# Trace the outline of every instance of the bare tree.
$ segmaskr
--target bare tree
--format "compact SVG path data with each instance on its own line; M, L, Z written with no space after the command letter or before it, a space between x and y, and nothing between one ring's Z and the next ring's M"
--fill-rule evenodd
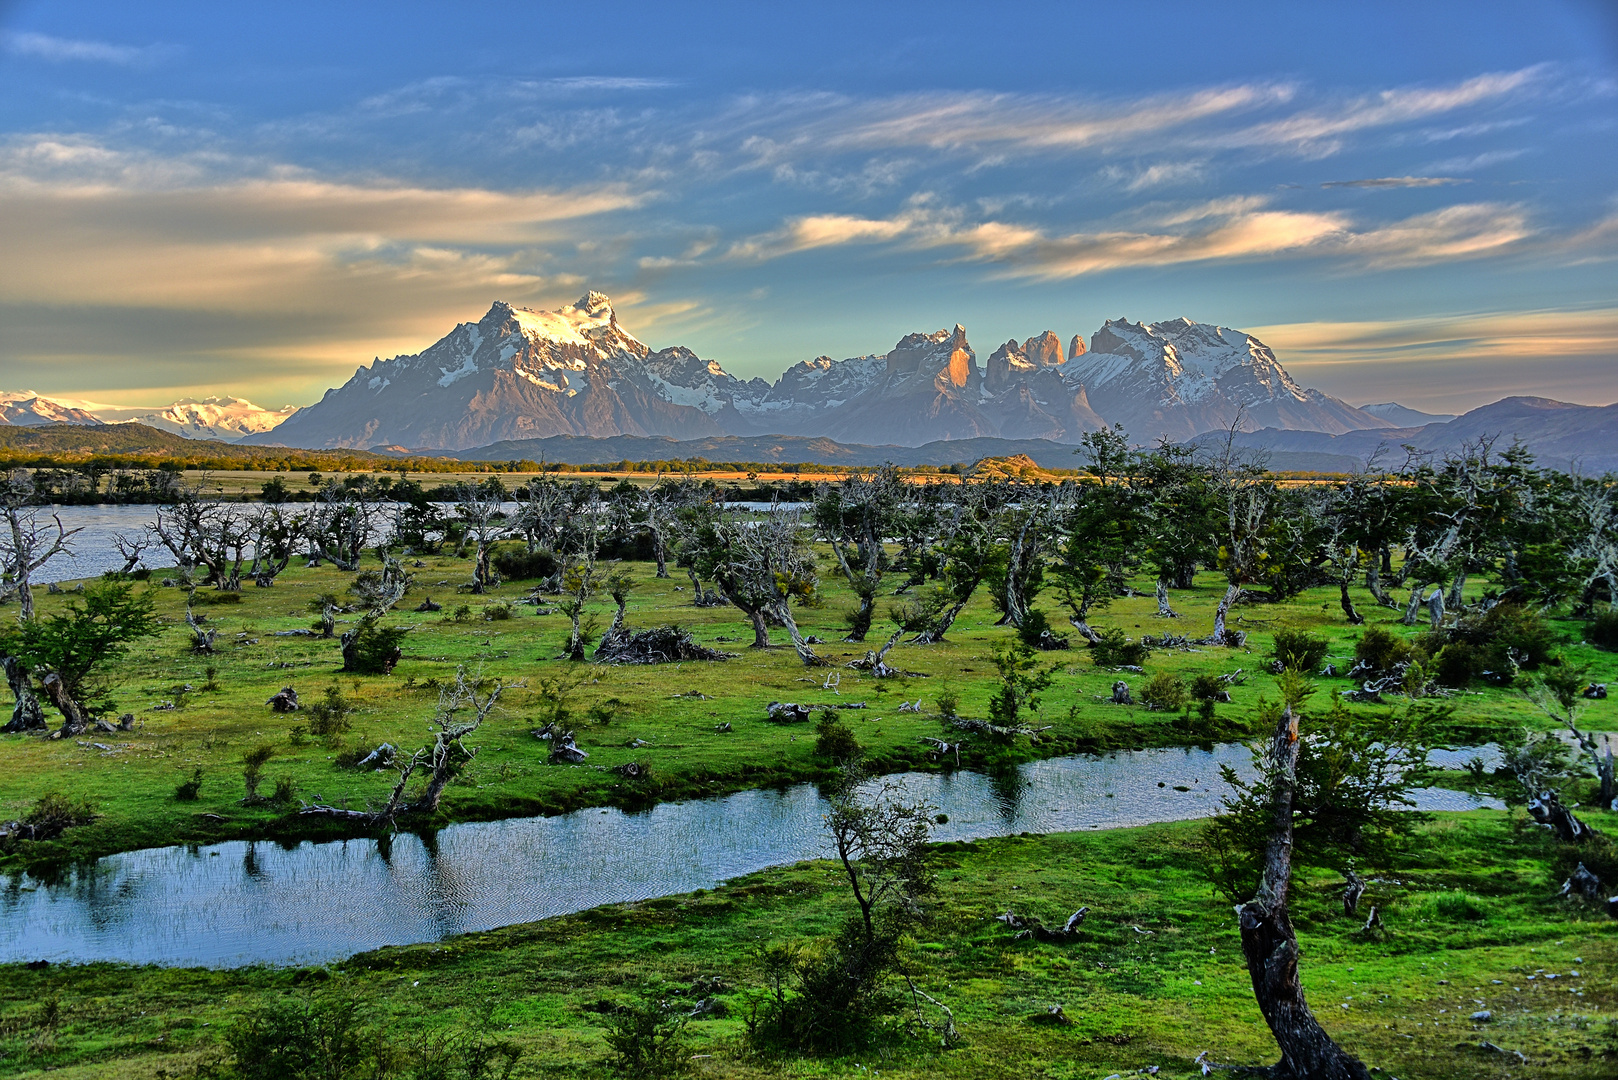
M370 476L354 476L340 483L330 479L321 487L311 511L306 536L310 543L311 565L324 558L343 571L357 572L364 552L370 542L383 509L384 489Z
M1280 1048L1281 1060L1268 1075L1306 1080L1371 1080L1365 1065L1341 1049L1320 1024L1306 1002L1298 971L1299 946L1287 912L1293 854L1293 801L1300 746L1298 722L1290 702L1283 708L1269 749L1271 814L1259 888L1253 899L1237 907L1242 946L1257 1002Z
M478 753L479 748L466 746L463 740L478 730L496 706L503 692L503 683L497 680L490 686L477 677L469 676L464 666L459 666L454 684L440 688L439 700L429 727L436 728L432 744L416 751L398 766L399 777L386 805L376 818L391 823L399 814L431 814L438 810L444 788ZM413 775L420 769L426 769L426 782L417 797L408 803L404 801L406 789Z
M5 529L0 534L0 568L9 589L17 595L20 607L19 618L25 622L33 619L35 610L32 589L32 576L56 556L71 553L71 539L80 529L66 529L58 515L37 504L34 480L28 470L11 471L0 488L0 513L5 517Z
M760 521L729 514L716 519L696 538L698 567L714 580L723 596L748 617L755 631L754 648L769 647L768 625L771 618L787 628L799 657L807 666L823 663L801 633L790 611L790 601L814 602L818 580L799 513L774 507Z
M405 595L412 581L412 576L405 571L400 560L391 554L383 553L383 567L381 571L363 571L356 576L350 585L350 590L371 615L380 616L391 610Z
M506 532L502 508L506 495L504 488L496 478L482 484L474 485L462 482L456 485L455 492L457 520L465 528L464 537L472 542L474 548L473 593L481 595L499 583L489 562L493 546Z
M121 572L127 574L134 572L141 563L142 553L151 547L153 542L151 536L138 534L130 536L120 532L113 535L113 544L125 561Z
M862 642L869 631L875 612L875 600L890 561L883 545L904 492L904 483L891 463L872 473L853 473L835 484L819 484L814 499L814 524L831 548L841 571L860 603L850 614L848 641Z
M1276 488L1266 472L1263 462L1243 454L1235 445L1235 436L1243 419L1239 416L1229 429L1222 454L1212 465L1211 484L1223 516L1221 564L1227 579L1227 587L1216 609L1213 631L1209 639L1211 643L1239 647L1246 639L1244 632L1228 630L1227 621L1231 607L1241 599L1247 586L1260 578L1265 555L1266 535Z
M249 513L246 524L253 550L253 559L249 573L258 588L272 588L276 579L288 566L307 525L307 515L288 513L281 505L262 505Z

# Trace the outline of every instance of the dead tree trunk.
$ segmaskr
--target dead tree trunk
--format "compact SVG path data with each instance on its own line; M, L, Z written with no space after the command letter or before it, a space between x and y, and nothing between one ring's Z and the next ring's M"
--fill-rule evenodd
M1237 907L1243 951L1257 1001L1280 1049L1281 1059L1269 1075L1297 1080L1371 1080L1367 1067L1335 1044L1308 1007L1298 975L1298 944L1287 913L1291 866L1293 801L1299 748L1298 722L1289 705L1282 713L1272 743L1269 765L1272 769L1271 822L1260 887L1254 899Z
M62 727L57 734L58 737L75 736L82 734L89 729L91 721L89 716L75 699L58 673L50 672L42 680L42 686L47 696L62 715L64 722Z
M1397 609L1397 602L1388 596L1382 585L1380 567L1374 558L1367 566L1365 573L1365 587L1371 594L1379 606Z
M1157 616L1167 618L1177 618L1178 614L1170 607L1167 582L1159 576L1156 583Z
M1227 629L1226 622L1230 609L1244 592L1239 585L1232 583L1227 588L1216 609L1214 628L1210 641L1216 644L1238 647L1245 642L1245 634L1238 632L1233 633Z
M1459 609L1463 604L1463 592L1467 577L1467 573L1464 567L1458 570L1451 584L1447 602L1449 607Z
M328 604L323 606L320 614L321 632L321 639L329 639L335 636L335 623L336 609Z
M1411 626L1415 625L1418 613L1422 604L1422 583L1417 583L1412 588L1402 621L1403 625Z
M773 606L774 615L787 628L798 656L805 666L823 666L828 662L817 655L802 635L790 611L787 601L781 601Z
M1575 843L1592 836L1596 832L1561 803L1557 791L1545 790L1527 800L1526 809L1537 823L1548 826L1562 842Z
M750 647L762 649L767 649L770 645L767 622L763 610L744 610L753 626L755 634L755 640Z
M1441 629L1445 615L1445 598L1441 588L1436 587L1427 599L1431 628L1435 630Z
M932 625L928 627L915 637L912 642L916 644L927 644L940 643L945 640L945 635L966 605L966 601L961 601L952 605L941 614Z
M1341 606L1350 625L1362 625L1365 621L1363 616L1359 614L1355 608L1349 592L1349 585L1346 579L1340 583L1340 600Z
M6 733L16 733L43 729L47 727L43 712L32 686L32 682L28 669L14 656L4 656L0 661L15 701L12 719L0 731Z

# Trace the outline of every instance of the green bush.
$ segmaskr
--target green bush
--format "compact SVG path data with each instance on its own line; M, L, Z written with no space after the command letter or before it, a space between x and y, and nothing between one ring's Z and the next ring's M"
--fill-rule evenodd
M1188 700L1189 692L1184 679L1177 675L1169 672L1158 672L1146 681L1138 691L1139 700L1152 711L1178 711Z
M549 578L557 572L558 564L555 555L543 549L529 552L522 548L512 548L499 551L493 557L493 566L503 580L528 580Z
M210 605L230 605L241 604L243 600L242 594L238 592L218 590L196 594L196 599L202 603Z
M1046 614L1038 609L1032 609L1027 613L1019 630L1019 636L1023 643L1033 648L1045 650L1068 648L1067 635L1055 633Z
M1270 656L1281 663L1282 669L1310 674L1319 670L1328 650L1327 639L1303 631L1283 628L1275 632Z
M1398 663L1411 661L1415 656L1415 649L1409 641L1383 627L1371 627L1365 631L1355 646L1355 666L1372 673L1390 672Z
M362 1023L357 1002L329 999L304 1001L278 1000L237 1018L228 1031L225 1039L234 1055L236 1075L243 1080L296 1080L360 1076L363 1067L374 1064L380 1037Z
M296 784L293 778L287 774L277 778L269 801L278 806L288 806L296 799Z
M203 781L204 774L202 768L196 767L190 778L176 786L174 796L177 801L195 801L199 798L199 794Z
M1590 644L1609 650L1618 650L1618 608L1609 608L1595 614L1586 625L1585 638Z
M482 610L482 620L487 621L503 621L512 619L515 615L513 604L509 602L498 602L485 606Z
M857 760L864 752L852 729L831 710L825 710L815 725L816 737L815 753L840 764Z
M243 754L243 776L246 793L243 803L254 803L259 801L258 788L262 780L263 767L275 755L275 748L268 744L262 744Z
M343 671L361 674L389 674L402 655L401 643L408 632L406 628L382 626L376 616L366 615L353 629L342 635Z
M1483 671L1483 659L1478 650L1465 642L1453 642L1442 647L1433 659L1432 671L1440 685L1458 689L1467 687Z
M347 732L352 726L349 718L357 710L344 695L339 685L334 681L324 690L324 700L310 703L302 709L309 715L308 733L318 737L327 737Z
M95 805L84 797L75 799L55 790L43 794L22 818L23 824L32 826L38 839L46 839L60 834L65 829L89 823L97 816Z
M1109 628L1098 633L1097 639L1091 643L1091 656L1096 665L1102 667L1138 667L1144 663L1149 653L1145 645L1129 639L1120 628Z
M1471 611L1463 613L1453 624L1423 636L1421 646L1434 655L1459 645L1469 647L1474 665L1473 676L1484 676L1495 685L1510 685L1518 669L1534 670L1551 661L1562 640L1546 620L1535 611L1513 603L1501 603L1483 612ZM1461 661L1457 659L1451 662L1459 666Z
M1201 702L1214 702L1226 688L1226 684L1219 676L1207 672L1197 674L1192 678L1189 689L1191 696L1194 700Z
M686 1069L689 1050L683 1037L688 1017L672 1008L656 994L648 994L636 1005L620 1006L610 1015L604 1039L614 1053L617 1074L632 1080L659 1080L677 1075Z

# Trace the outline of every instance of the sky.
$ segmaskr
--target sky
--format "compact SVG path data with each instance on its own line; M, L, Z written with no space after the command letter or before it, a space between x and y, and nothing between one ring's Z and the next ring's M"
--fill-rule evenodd
M1515 393L1602 405L1618 399L1618 1L1294 3L613 3L0 3L0 388L129 405L164 405L179 397L231 393L270 407L311 402L375 357L417 352L499 300L534 309L561 307L591 289L611 295L621 324L654 348L684 344L741 377L773 377L798 360L885 352L905 333L963 323L981 359L1009 337L1091 335L1109 317L1153 322L1182 316L1256 332L1299 380L1357 404L1393 400L1430 411L1457 412Z

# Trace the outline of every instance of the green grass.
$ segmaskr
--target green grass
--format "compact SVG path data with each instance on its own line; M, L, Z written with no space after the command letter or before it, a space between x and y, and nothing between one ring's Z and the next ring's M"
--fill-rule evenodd
M612 1076L598 1002L630 1002L646 989L673 990L716 975L729 985L730 1017L690 1025L693 1075L707 1077L819 1076L1103 1078L1157 1064L1165 1077L1199 1076L1191 1061L1203 1050L1224 1064L1269 1064L1276 1053L1252 997L1229 904L1211 892L1199 870L1198 826L1178 824L1112 832L1034 836L939 846L933 858L940 884L931 919L907 948L919 985L954 1009L965 1043L951 1051L898 1033L860 1054L824 1059L754 1058L743 1045L745 1003L761 979L754 951L761 943L824 936L852 909L835 866L807 862L741 878L714 889L415 946L365 953L321 970L174 970L101 964L33 970L0 967L0 1075L117 1078L180 1076L221 1055L222 1030L241 1012L282 995L335 994L361 1001L365 1017L399 1039L470 1022L489 1003L493 1026L523 1047L525 1076ZM1618 924L1593 910L1554 899L1560 866L1553 841L1513 812L1433 816L1392 870L1378 874L1363 902L1380 906L1391 936L1367 940L1335 901L1340 879L1326 872L1306 876L1294 887L1293 914L1303 948L1302 973L1312 1006L1335 1038L1386 1076L1608 1078L1618 1065ZM1018 942L993 917L1008 908L1057 922L1081 904L1092 908L1080 940L1063 946ZM1028 1021L1058 1003L1074 1024L1061 1028ZM1480 1049L1485 1039L1527 1058ZM1590 815L1609 832L1618 815ZM1484 1007L1494 1014L1487 1024L1468 1019Z
M531 735L546 710L542 684L581 667L555 659L567 637L567 619L519 605L515 619L483 622L476 616L484 606L525 596L529 585L513 582L482 598L455 592L469 577L468 561L432 558L389 623L411 627L403 660L391 676L341 676L337 642L272 636L274 631L310 626L306 602L323 591L343 592L349 576L331 569L289 569L271 589L244 588L240 604L198 604L219 632L215 657L191 654L180 588L158 588L158 606L169 628L110 670L118 709L137 716L137 730L62 741L22 736L0 737L0 821L17 816L50 789L94 801L101 817L55 841L23 845L0 861L0 869L163 844L236 838L334 835L333 827L273 807L242 807L241 754L262 742L278 748L265 771L264 791L289 777L300 796L358 808L385 798L394 774L341 771L333 762L343 750L388 741L406 750L422 744L437 690L460 663L513 684L492 720L470 740L481 753L445 797L441 821L482 819L704 795L826 775L830 763L814 757L811 725L778 725L764 720L764 705L773 700L868 703L864 711L845 712L874 769L933 768L919 737L940 733L936 715L898 713L899 701L922 699L925 710L945 688L960 694L963 715L984 716L994 683L989 648L1010 638L981 589L943 645L896 647L888 662L927 677L877 681L841 667L806 671L789 647L749 650L750 630L734 608L696 609L683 576L658 581L650 565L633 565L640 584L628 608L631 626L677 622L694 630L699 641L741 653L731 661L647 667L583 667L589 680L573 696L573 725L590 761L579 767L548 765L548 746ZM1331 590L1313 590L1285 604L1240 606L1236 624L1251 632L1250 649L1152 653L1146 672L1247 671L1211 730L1191 730L1177 715L1106 704L1112 682L1121 676L1138 688L1145 677L1095 668L1084 649L1044 654L1059 670L1037 721L1053 725L1041 745L971 753L968 762L1195 742L1246 735L1273 680L1261 673L1273 629L1292 626L1328 636L1330 656L1345 668L1359 630L1346 626ZM1223 581L1203 573L1196 589L1174 594L1179 620L1158 619L1150 596L1121 598L1092 622L1129 633L1207 633ZM1549 724L1516 690L1480 689L1457 696L1452 738L1479 743L1506 729ZM358 708L348 735L295 745L291 732L308 714L274 714L264 702L284 685L311 703L335 680ZM867 646L842 643L841 616L854 599L828 572L823 606L799 613L804 632L826 638L821 654L842 662L859 656ZM1576 643L1582 624L1563 620L1569 658L1594 665L1594 678L1618 684L1618 657ZM1592 703L1584 722L1598 730L1618 729L1618 712L1611 700ZM651 764L651 781L629 782L603 769L633 760ZM199 767L205 776L198 801L176 801L173 789ZM1397 614L1361 598L1369 623L1397 626ZM425 594L445 605L444 614L411 613ZM153 711L189 683L182 708ZM470 604L473 620L453 623L443 615ZM204 690L206 667L217 667L217 691ZM873 648L887 633L881 618L869 637ZM591 706L611 707L610 720L591 719ZM839 693L823 688L829 671L840 675ZM1347 681L1327 679L1322 690L1346 689ZM62 598L40 595L47 612ZM595 605L604 626L611 604ZM1059 625L1054 599L1042 603Z

